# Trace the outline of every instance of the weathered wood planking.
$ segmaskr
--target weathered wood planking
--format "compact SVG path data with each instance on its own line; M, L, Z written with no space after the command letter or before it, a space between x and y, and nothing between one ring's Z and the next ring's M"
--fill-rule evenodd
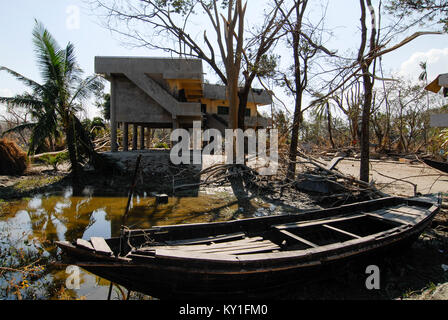
M394 211L399 213L408 215L421 216L425 214L427 210L422 208L416 208L409 206L397 206L399 207L394 207L386 209L387 210L389 210Z
M384 219L396 222L403 224L415 224L417 219L417 217L407 216L405 216L401 214L395 214L385 210L377 210L370 213L368 214L370 215L377 218Z
M263 237L252 237L254 238L249 238L241 240L232 241L221 243L214 243L203 245L195 245L197 244L189 245L167 246L163 246L164 248L169 249L173 249L193 251L200 251L212 249L223 249L237 247L243 247L253 245L255 243L259 244L263 242ZM146 248L140 248L140 250L153 250L155 247L148 247Z
M256 252L260 251L277 250L281 248L274 243L268 240L263 240L261 241L243 242L239 242L236 244L228 243L228 246L218 245L197 245L185 246L187 245L179 246L163 246L163 249L170 250L175 250L189 252L205 253L207 254L216 253L220 253L231 254L243 252ZM152 250L157 249L157 247L153 247Z
M363 217L366 215L364 214L356 214L354 215L346 216L342 217L338 217L330 219L320 220L314 221L312 222L308 221L292 223L282 224L280 224L273 226L277 229L286 229L302 227L306 227L320 225L327 223L345 221Z
M248 254L264 252L270 252L274 250L279 250L280 247L272 243L270 244L266 244L257 246L247 247L233 248L212 250L206 251L202 251L182 250L180 247L174 250L162 247L165 250L175 252L180 252L193 254L212 255L227 255L244 254ZM158 250L160 249L155 249Z
M331 226L327 224L324 224L323 227L327 228L332 230L349 236L357 239L363 238L361 236L354 234L338 228Z
M182 240L169 240L164 242L168 245L175 245L204 244L212 242L225 241L225 240L229 241L232 239L241 239L245 237L245 233L241 232L237 232L237 233L228 234L224 235L219 235L207 237L190 239Z
M311 242L296 235L286 230L282 229L276 229L280 232L288 237L303 243L307 245L315 248L319 247L319 246Z
M107 255L112 255L113 253L112 251L104 239L105 238L97 237L91 237L90 240L93 246L94 250L98 253L99 253Z
M276 249L280 249L280 247L270 241L264 241L259 243L255 243L251 245L240 246L228 248L211 248L207 250L202 250L198 252L209 253L223 253L243 250L253 251L257 251L257 249L264 248L270 248L271 250Z
M79 247L85 248L91 251L94 251L94 249L92 245L89 241L82 239L77 239L76 244Z

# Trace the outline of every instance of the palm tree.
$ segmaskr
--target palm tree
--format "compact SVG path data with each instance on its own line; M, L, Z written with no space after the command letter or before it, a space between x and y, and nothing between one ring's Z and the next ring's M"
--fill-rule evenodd
M31 89L33 93L27 93L10 98L0 97L0 101L12 106L26 107L32 111L34 122L21 125L12 129L17 131L28 127L32 130L29 153L33 154L37 148L47 141L51 144L58 136L59 127L64 134L74 179L77 183L80 162L86 155L90 157L95 156L91 140L76 115L82 108L82 103L94 92L98 92L103 89L103 84L99 77L95 75L82 79L83 72L76 63L73 44L69 43L62 49L48 31L40 22L36 21L33 31L33 41L37 58L37 63L42 79L42 84L32 80L8 68L0 66L0 71L6 71Z

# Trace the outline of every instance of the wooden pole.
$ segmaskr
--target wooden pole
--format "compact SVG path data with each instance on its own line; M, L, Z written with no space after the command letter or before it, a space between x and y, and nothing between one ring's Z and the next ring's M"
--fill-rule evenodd
M126 207L125 212L122 218L122 223L120 235L120 243L119 252L117 256L121 255L122 251L122 239L124 235L124 228L126 224L128 214L131 201L133 195L137 180L137 175L140 163L142 156L140 153L137 158L132 184L129 191L128 199Z
M137 158L135 169L133 177L132 184L129 191L128 199L126 208L122 220L122 226L125 226L129 210L130 204L133 194L136 185L137 179L137 175L140 163L142 156L140 153Z
M107 300L109 301L111 298L111 296L113 284L111 281L110 284L108 294Z

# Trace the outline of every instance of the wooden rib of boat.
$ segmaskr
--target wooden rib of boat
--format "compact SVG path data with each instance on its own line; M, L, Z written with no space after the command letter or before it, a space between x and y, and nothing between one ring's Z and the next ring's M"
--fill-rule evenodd
M392 197L373 200L327 209L295 214L263 217L224 222L154 227L150 229L128 230L122 242L119 238L106 239L93 238L89 241L80 239L73 242L57 242L67 259L93 273L129 289L161 298L188 298L265 297L281 288L301 279L314 270L365 254L377 253L381 250L400 247L415 240L428 225L440 208L440 196L436 203L425 201L421 198L404 198Z
M423 162L429 166L436 169L446 173L448 173L448 163L444 162L436 161L428 159L423 159Z

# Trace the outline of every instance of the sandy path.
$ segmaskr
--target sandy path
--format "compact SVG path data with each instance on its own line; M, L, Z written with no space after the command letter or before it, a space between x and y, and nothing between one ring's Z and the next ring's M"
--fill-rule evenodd
M375 160L371 162L370 179L373 179L379 188L383 188L382 191L390 194L406 196L413 196L414 188L411 184L403 182L394 182L394 180L380 175L379 173L387 176L406 180L417 185L417 191L423 194L440 192L444 193L448 193L448 174L445 174L422 163L411 164L408 162L401 162ZM359 177L359 160L345 159L338 164L336 168L340 171L345 174L351 175L357 178Z

